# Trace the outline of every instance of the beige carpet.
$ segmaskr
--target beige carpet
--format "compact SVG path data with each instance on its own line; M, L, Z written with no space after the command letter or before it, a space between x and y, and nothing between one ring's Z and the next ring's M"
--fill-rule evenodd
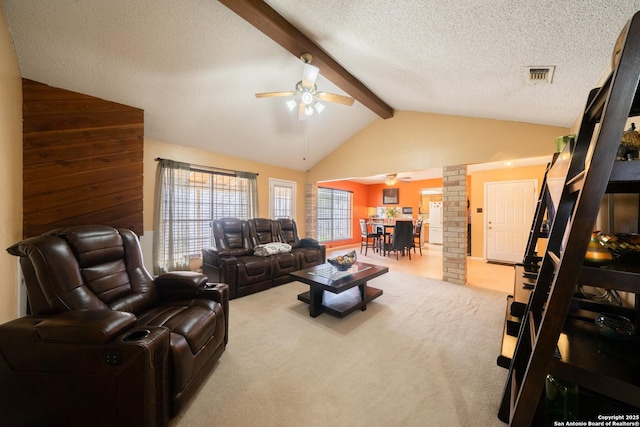
M496 418L507 371L496 365L506 305L504 293L454 284L392 271L368 283L384 290L384 294L370 304L365 312L357 311L341 319L325 313L314 319L308 316L308 306L296 300L298 294L309 287L297 282L231 301L230 344L208 380L187 408L169 423L171 427L214 426L505 426Z

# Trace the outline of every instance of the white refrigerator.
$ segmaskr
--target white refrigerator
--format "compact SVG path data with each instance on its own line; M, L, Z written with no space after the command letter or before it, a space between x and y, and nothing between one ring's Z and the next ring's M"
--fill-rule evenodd
M429 202L429 243L434 244L443 244L443 235L442 212L443 208L442 206L442 202Z

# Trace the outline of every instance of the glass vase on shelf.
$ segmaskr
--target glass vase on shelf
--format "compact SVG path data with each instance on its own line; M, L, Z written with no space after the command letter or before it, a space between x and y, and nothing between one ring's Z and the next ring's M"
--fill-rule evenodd
M613 261L613 257L610 251L606 248L599 242L598 237L599 231L593 231L588 245L584 260L584 264L594 267L600 267L608 264Z

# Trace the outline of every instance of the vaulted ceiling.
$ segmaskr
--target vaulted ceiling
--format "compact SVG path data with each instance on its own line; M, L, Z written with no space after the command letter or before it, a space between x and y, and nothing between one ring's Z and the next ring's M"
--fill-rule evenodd
M145 137L298 170L307 170L381 115L357 100L352 107L327 102L324 111L303 121L285 107L283 97L256 99L255 92L292 91L302 76L303 64L296 56L217 0L1 0L24 78L145 109ZM587 94L608 68L616 38L627 20L640 8L640 1L578 0L551 1L505 0L414 1L268 0L266 5L300 32L392 110L400 110L448 114L571 127L585 102ZM318 90L364 99L350 86L336 80L327 66L321 66ZM525 77L528 66L555 66L552 84L528 84Z

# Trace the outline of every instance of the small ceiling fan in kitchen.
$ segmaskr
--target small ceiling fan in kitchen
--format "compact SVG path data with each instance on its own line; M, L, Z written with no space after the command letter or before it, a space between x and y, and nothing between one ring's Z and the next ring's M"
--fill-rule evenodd
M297 83L294 91L259 93L254 94L258 98L288 96L295 97L286 102L288 107L292 112L297 106L298 110L298 120L305 120L315 112L320 113L325 107L320 101L331 102L349 106L353 105L354 99L350 97L319 91L317 90L316 81L319 74L319 69L311 64L313 58L310 53L304 53L300 57L304 64L302 80Z
M398 173L392 173L384 175L385 182L386 185L391 186L395 185L398 181L406 182L410 182L411 178L412 177L400 177L399 178Z

